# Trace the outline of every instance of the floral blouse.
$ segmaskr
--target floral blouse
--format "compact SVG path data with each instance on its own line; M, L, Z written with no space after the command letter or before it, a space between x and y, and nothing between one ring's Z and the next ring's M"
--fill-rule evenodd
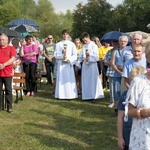
M135 77L131 83L130 87L127 94L125 110L125 120L127 119L128 109L128 105L129 103L133 105L134 107L139 108L150 108L150 80L148 80L146 75L144 74L136 77ZM150 117L143 119L139 119L133 118L132 128L131 130L129 148L131 150L150 150Z

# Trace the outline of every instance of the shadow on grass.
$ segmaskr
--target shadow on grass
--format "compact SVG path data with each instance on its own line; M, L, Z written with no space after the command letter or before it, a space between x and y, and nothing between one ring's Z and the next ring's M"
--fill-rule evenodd
M61 148L67 149L70 150L81 150L79 149L98 150L100 149L105 150L112 150L112 144L115 148L116 144L116 134L114 134L114 130L112 130L116 124L116 119L112 118L113 119L108 119L107 115L106 108L99 106L99 112L96 114L95 108L91 105L92 106L88 105L86 106L83 104L75 104L78 110L78 105L82 111L80 118L78 118L66 115L61 114L61 112L57 113L41 110L30 110L37 113L37 115L42 115L48 117L52 117L54 120L54 125L51 125L51 121L47 124L33 123L27 123L28 126L35 126L33 127L38 128L41 130L45 130L45 132L49 135L31 134L30 135L37 139L43 144L50 147ZM69 102L59 103L61 102L51 102L51 104L56 104L56 103L64 107L65 103L65 107L70 108L70 112L73 108L70 106L73 105ZM100 117L102 118L97 121L92 118L97 118L97 120L99 116L100 119ZM106 115L103 114L105 111ZM98 146L101 145L101 148ZM101 144L98 143L101 142Z

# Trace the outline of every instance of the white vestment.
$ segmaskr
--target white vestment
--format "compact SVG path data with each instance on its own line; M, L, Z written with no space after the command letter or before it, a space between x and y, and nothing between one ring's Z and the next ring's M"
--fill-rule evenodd
M76 82L75 78L74 69L73 65L74 65L77 59L77 51L74 43L68 40L63 40L56 44L55 52L55 56L57 63L57 70L56 83L55 94L55 98L64 99L73 99L78 97L77 90ZM63 62L64 54L62 51L64 48L64 44L67 45L67 50L66 55L68 60L69 58L69 62Z
M87 100L103 98L104 96L104 94L101 82L99 75L97 64L97 62L99 59L98 52L98 48L96 44L95 45L92 41L88 44L84 44L82 48L82 50L79 57L79 62L82 62L83 60L82 69L82 100ZM86 56L85 53L87 49L89 53L88 60L88 62L85 61Z

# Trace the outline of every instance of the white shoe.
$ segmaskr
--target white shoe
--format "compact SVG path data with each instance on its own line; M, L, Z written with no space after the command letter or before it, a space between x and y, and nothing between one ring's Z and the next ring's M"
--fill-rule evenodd
M113 108L114 107L114 103L112 103L108 105L109 108Z

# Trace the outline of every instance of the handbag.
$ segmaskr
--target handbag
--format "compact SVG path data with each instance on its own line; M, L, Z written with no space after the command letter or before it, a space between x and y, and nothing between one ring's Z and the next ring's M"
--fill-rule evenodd
M28 60L24 62L25 65L29 65L31 62L31 60Z

